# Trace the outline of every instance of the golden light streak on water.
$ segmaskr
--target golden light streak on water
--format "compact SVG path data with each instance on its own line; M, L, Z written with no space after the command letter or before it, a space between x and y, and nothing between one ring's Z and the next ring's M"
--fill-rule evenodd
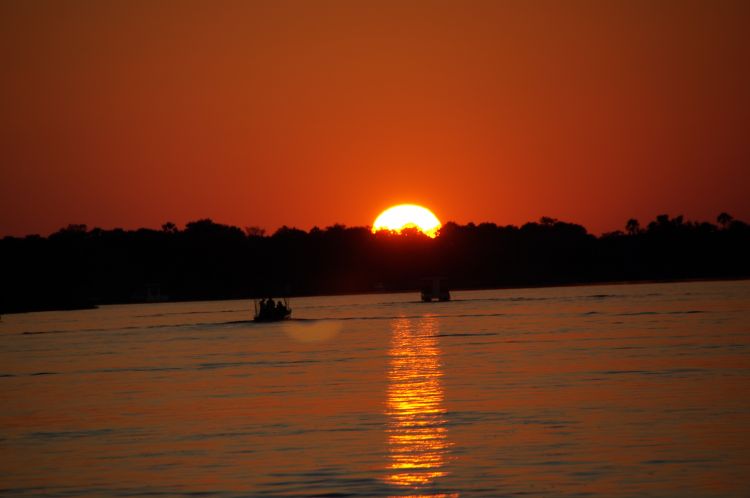
M438 329L436 318L426 317L417 321L406 319L397 319L392 324L392 338L389 353L390 358L389 383L386 414L388 418L388 441L391 471L386 480L392 484L417 488L429 485L436 479L446 475L444 468L449 443L447 434L441 377L440 350L437 338Z

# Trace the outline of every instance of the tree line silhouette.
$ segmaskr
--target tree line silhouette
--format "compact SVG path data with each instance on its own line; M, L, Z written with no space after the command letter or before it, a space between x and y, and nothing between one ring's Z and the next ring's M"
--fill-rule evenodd
M168 222L159 230L88 229L85 225L70 225L49 236L4 237L0 242L0 313L36 310L81 308L101 304L156 301L243 298L270 295L310 295L415 290L423 277L446 276L454 289L551 285L621 281L666 280L713 278L738 278L750 276L750 225L723 212L714 224L661 215L643 228L635 218L626 222L625 230L593 236L583 226L546 217L522 226L499 226L493 223L445 224L434 240L411 228L399 234L383 231L373 234L368 227L332 226L307 232L284 226L271 235L256 227L241 228L217 223L207 219L190 222L182 229Z

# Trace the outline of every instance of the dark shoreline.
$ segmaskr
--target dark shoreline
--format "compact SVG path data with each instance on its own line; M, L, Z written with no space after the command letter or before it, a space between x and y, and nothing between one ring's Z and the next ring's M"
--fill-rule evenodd
M642 229L636 220L629 220L626 232L592 236L583 226L546 218L520 226L500 226L490 223L459 225L448 221L434 239L412 229L399 234L381 231L374 234L368 227L335 226L307 231L284 227L270 236L205 220L188 223L183 231L168 223L162 231L141 229L136 231L91 229L77 224L47 237L0 238L0 313L80 309L107 304L216 300L276 296L315 296L414 291L425 277L444 277L452 289L507 289L645 282L668 282L748 278L750 273L750 225L726 215L720 217L720 226L661 215Z
M461 288L450 289L454 291L516 290L548 288L560 288L598 286L636 285L643 284L659 284L705 282L719 282L750 281L750 276L740 276L736 277L702 278L672 279L651 279L641 280L559 283L513 286L500 286ZM244 297L223 297L199 299L175 299L159 301L152 301L140 300L91 304L78 306L44 307L14 311L3 312L4 315L31 313L63 311L77 311L98 309L100 306L119 305L156 304L225 301L241 301L255 299L254 295ZM289 298L323 297L333 297L359 295L400 294L415 293L419 291L416 287L412 289L360 292L349 292L320 294L290 295Z

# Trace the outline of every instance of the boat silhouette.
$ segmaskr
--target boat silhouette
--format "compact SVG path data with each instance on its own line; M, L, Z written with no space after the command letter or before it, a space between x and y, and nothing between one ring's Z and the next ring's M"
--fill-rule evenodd
M292 310L289 304L288 298L282 298L275 301L271 297L254 301L254 322L274 322L289 319L291 316Z

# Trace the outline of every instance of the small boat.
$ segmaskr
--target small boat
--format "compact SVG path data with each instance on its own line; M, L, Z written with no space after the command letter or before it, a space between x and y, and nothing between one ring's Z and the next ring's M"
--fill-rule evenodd
M254 322L272 322L290 319L292 311L287 298L282 298L275 301L271 298L265 298L267 299L254 300L254 306L255 310L254 317Z
M432 302L433 300L444 301L450 301L450 292L448 286L447 279L442 277L434 277L430 278L426 278L422 280L421 291L421 300L424 302Z

